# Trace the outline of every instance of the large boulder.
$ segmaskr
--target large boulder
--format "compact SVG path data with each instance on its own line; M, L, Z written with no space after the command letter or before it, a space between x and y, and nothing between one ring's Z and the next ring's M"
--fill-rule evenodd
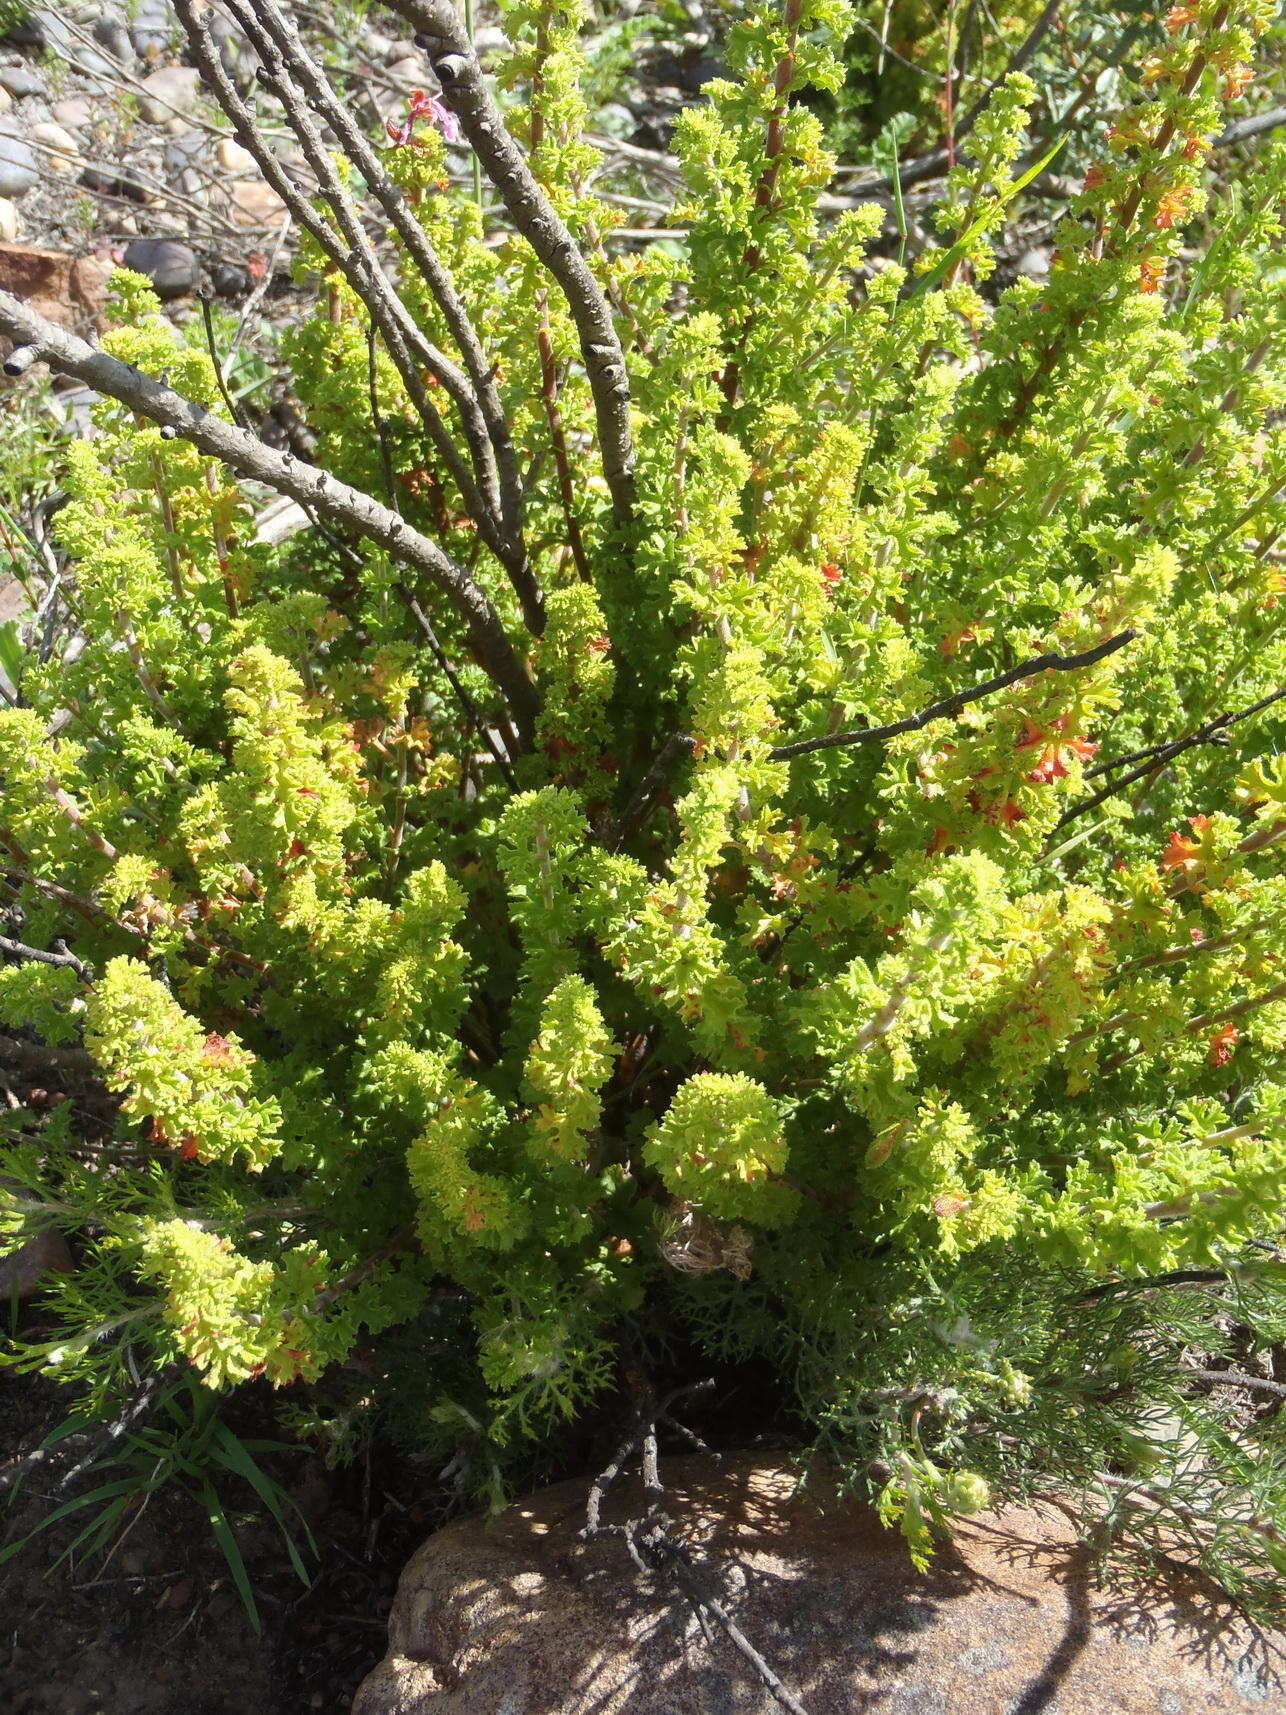
M43 317L76 331L99 325L107 297L111 263L100 257L74 255L11 243L0 243L0 289L26 302Z
M1054 1509L1016 1510L964 1522L926 1576L914 1572L902 1542L863 1508L847 1502L820 1512L783 1464L747 1458L715 1464L695 1457L665 1468L666 1506L691 1548L696 1572L813 1715L1260 1715L1286 1708L1286 1639L1258 1632L1218 1603L1202 1584L1182 1578L1123 1597L1099 1592L1067 1521ZM494 1520L462 1519L431 1537L406 1568L391 1614L389 1654L358 1691L355 1715L777 1715L773 1698L721 1635L711 1647L683 1599L636 1574L618 1537L581 1543L587 1485L572 1481L535 1495ZM603 1517L620 1521L644 1510L637 1481L611 1496Z

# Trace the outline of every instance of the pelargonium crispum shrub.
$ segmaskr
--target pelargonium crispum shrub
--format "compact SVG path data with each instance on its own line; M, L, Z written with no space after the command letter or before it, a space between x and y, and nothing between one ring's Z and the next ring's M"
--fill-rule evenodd
M988 285L1020 180L1032 84L1015 74L996 93L942 195L938 244L909 264L874 254L886 211L818 212L833 166L799 90L835 86L840 0L756 5L733 36L731 70L679 124L675 243L624 245L584 135L575 4L512 5L509 122L540 199L502 162L449 6L405 0L444 84L316 201L300 264L319 280L315 311L286 340L312 462L244 452L203 345L181 341L137 278L118 272L114 314L96 438L71 449L60 529L83 648L27 672L27 707L0 712L0 846L22 945L0 974L0 1018L58 1048L82 1043L121 1105L117 1139L79 1143L74 1105L16 1134L3 1162L14 1234L52 1223L82 1234L77 1271L53 1289L63 1332L25 1357L110 1395L134 1367L187 1360L213 1385L319 1383L297 1414L350 1426L367 1409L479 1451L547 1434L609 1383L623 1330L637 1352L683 1331L721 1362L763 1353L819 1431L922 1547L927 1523L1009 1491L1150 1472L1155 1500L1189 1442L1149 1428L1171 1407L1206 1436L1190 1477L1211 1558L1280 1554L1281 1453L1257 1430L1239 1440L1175 1381L1184 1342L1225 1338L1184 1284L1236 1281L1241 1322L1271 1332L1286 1153L1286 771L1279 755L1286 662L1281 493L1286 474L1280 147L1230 188L1209 151L1270 12L1262 0L1183 5L1059 230L1049 280ZM272 0L236 0L291 121L321 101ZM272 548L223 459L309 502L304 529ZM516 225L447 186L445 150L458 116ZM0 327L75 374L91 359L0 297ZM346 208L379 225L398 305L381 301ZM1222 1517L1198 1506L1207 1472L1251 1498Z

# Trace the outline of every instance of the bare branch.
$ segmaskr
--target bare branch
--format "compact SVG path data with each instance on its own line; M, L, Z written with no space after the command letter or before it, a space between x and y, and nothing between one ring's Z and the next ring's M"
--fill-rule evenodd
M68 968L73 970L81 980L87 983L93 980L91 968L69 951L60 943L57 950L46 950L35 948L5 936L0 936L0 955L21 962L35 962L58 968Z
M709 1644L714 1641L710 1621L714 1620L778 1705L792 1715L807 1715L807 1711L696 1573L689 1550L673 1536L671 1521L662 1510L664 1488L659 1469L657 1426L662 1421L673 1423L668 1410L682 1396L709 1390L714 1382L709 1379L677 1389L658 1402L650 1385L643 1384L636 1401L634 1424L606 1468L591 1482L586 1509L586 1523L579 1536L586 1543L605 1535L620 1538L638 1571L674 1583L690 1604ZM644 1515L620 1525L603 1525L600 1515L605 1496L636 1452L640 1458L646 1504Z
M303 40L292 19L272 0L251 0L260 18L281 50L291 70L384 211L438 307L461 354L495 451L504 521L517 549L522 539L524 500L517 456L490 363L447 269L441 262L401 188L389 177L376 153Z
M1239 1529L1277 1545L1286 1541L1286 1535L1269 1520L1253 1517L1240 1517L1235 1513L1223 1510L1211 1511L1195 1507L1173 1495L1162 1485L1121 1478L1104 1472L1098 1472L1094 1480L1119 1496L1120 1505L1156 1512L1163 1515L1167 1512L1184 1522L1203 1530L1216 1531L1224 1527Z
M1122 791L1136 781L1158 770L1186 750L1201 745L1222 745L1228 742L1227 731L1233 725L1256 714L1286 698L1286 687L1270 694L1247 708L1216 717L1185 737L1155 745L1099 765L1085 777L1091 779L1133 763L1141 764L1127 774L1106 785L1089 798L1067 810L1056 825L1057 829L1096 808L1108 798Z
M1048 671L1070 671L1094 665L1134 640L1136 632L1127 630L1101 644L1079 654L1066 655L1050 652L1031 659L968 690L957 692L915 715L883 726L858 729L776 747L768 753L773 760L783 760L825 749L870 742L881 742L908 732L919 730L934 721L952 716L965 707L1014 684Z
M479 663L501 691L525 741L530 739L538 707L537 693L488 598L467 573L434 542L403 521L395 512L315 466L284 454L156 381L52 324L10 294L0 291L0 333L20 344L37 345L43 361L179 435L237 472L319 511L386 550L395 560L428 578L463 621Z
M450 660L445 653L433 627L422 607L404 583L398 582L398 592L413 619L421 631L429 648L465 714L479 734L509 787L516 791L517 782L505 753L495 741L485 719L465 688Z
M1254 1392L1263 1392L1281 1399L1286 1399L1286 1384L1233 1369L1219 1371L1200 1369L1185 1369L1182 1376L1207 1383L1234 1387Z
M970 134L996 92L1008 77L1023 69L1035 53L1054 22L1062 0L1048 0L1023 41L1013 52L1000 74L989 83L955 128L953 142L956 147ZM953 160L945 148L900 164L898 180L902 188L943 174L950 169ZM881 177L862 181L849 187L850 194L856 196L892 194L895 188L893 178Z
M692 754L697 742L687 734L673 733L665 742L614 827L604 827L603 837L610 850L616 851L641 826L656 798L662 790L670 774L682 759Z
M5 1035L0 1035L0 1062L29 1073L47 1073L51 1071L68 1074L97 1075L97 1066L85 1049L74 1047L56 1047L30 1043Z
M1280 106L1261 113L1231 122L1213 140L1213 147L1226 147L1245 141L1264 132L1286 126L1286 106Z
M419 374L421 364L433 374L460 409L464 431L480 464L484 490L493 474L490 445L465 377L422 335L383 272L304 105L278 65L269 79L340 226L338 231L321 217L283 168L256 123L254 116L225 72L217 48L210 37L208 13L197 14L190 0L175 0L201 71L243 145L254 155L263 176L371 312L414 407L484 539L503 561L501 536L496 524L496 494L484 495L462 459L451 434ZM240 18L261 54L276 55L251 16Z
M446 103L458 116L468 139L517 228L561 287L576 325L595 406L600 453L617 524L625 528L633 514L635 454L630 416L630 386L622 349L609 304L567 226L556 213L527 164L489 92L478 60L451 0L394 0L392 9L407 19L422 36Z

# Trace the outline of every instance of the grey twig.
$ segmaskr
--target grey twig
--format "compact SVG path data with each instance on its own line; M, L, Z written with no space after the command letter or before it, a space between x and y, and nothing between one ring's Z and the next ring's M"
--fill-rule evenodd
M1231 122L1213 140L1213 147L1226 147L1249 139L1264 132L1286 125L1286 106L1279 106L1262 113Z
M1199 1369L1185 1370L1181 1373L1186 1377L1212 1384L1231 1386L1246 1390L1263 1392L1282 1399L1286 1399L1286 1384L1233 1369L1218 1371Z
M525 742L531 738L538 706L537 694L488 598L468 574L434 542L403 521L395 512L317 467L278 451L158 382L52 324L14 296L0 290L0 332L18 342L38 345L43 361L174 432L240 474L314 508L385 549L395 560L427 577L464 623L477 659L504 696Z
M83 982L93 982L93 973L90 967L69 951L60 943L56 950L46 950L35 948L5 936L0 936L0 955L20 961L35 962L57 967L72 969Z
M51 1446L42 1445L0 1468L0 1491L11 1487L39 1465L60 1459L77 1446L89 1441L89 1450L56 1481L52 1493L54 1498L70 1487L78 1477L100 1460L108 1449L127 1434L131 1427L150 1409L162 1387L177 1376L180 1366L174 1361L151 1375L125 1404L114 1419Z
M630 416L630 387L623 352L608 302L574 238L537 182L488 90L480 64L451 0L393 0L393 10L407 19L422 36L446 104L457 114L467 137L520 234L527 239L564 294L577 329L595 407L600 453L618 527L626 527L633 516L635 451Z
M493 516L420 375L419 363L430 370L461 408L466 437L472 426L467 406L468 389L463 377L420 333L385 276L346 194L341 190L316 127L279 64L271 74L274 91L334 213L339 231L320 216L283 168L255 122L253 114L225 72L217 48L210 37L208 14L197 14L191 0L176 0L176 9L187 30L197 63L240 141L255 158L266 181L286 205L298 224L312 237L370 311L418 415L488 547L498 542ZM276 55L250 13L236 13L259 53Z
M42 1074L53 1072L75 1075L95 1075L98 1069L91 1057L85 1050L75 1047L55 1047L29 1043L4 1035L0 1035L0 1062L27 1073Z
M1137 633L1127 630L1093 648L1071 656L1049 652L1033 658L970 689L954 693L917 714L883 726L863 728L802 741L773 748L768 755L774 760L783 760L825 749L871 742L881 742L905 733L919 730L934 721L952 716L965 707L1012 685L1048 671L1071 671L1094 665L1133 641Z
M962 117L954 132L953 147L957 147L970 134L996 92L1008 77L1023 69L1033 56L1054 22L1061 5L1061 0L1048 0L1022 43L1014 50L1001 73L989 83L978 98ZM940 175L948 170L952 163L947 149L943 148L900 164L898 180L903 188ZM880 177L862 181L848 187L853 196L892 194L895 187L892 177Z

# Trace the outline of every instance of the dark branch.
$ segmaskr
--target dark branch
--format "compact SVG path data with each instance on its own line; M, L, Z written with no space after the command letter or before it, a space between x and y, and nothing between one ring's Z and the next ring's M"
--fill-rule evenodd
M1085 777L1094 778L1133 763L1139 763L1129 773L1107 784L1089 798L1069 808L1055 826L1060 828L1096 808L1107 799L1169 763L1177 756L1196 746L1226 744L1228 729L1286 698L1286 687L1270 694L1247 708L1216 717L1184 738L1165 742L1099 765Z
M858 729L776 747L769 753L772 760L783 760L825 749L887 740L905 733L920 730L934 721L955 715L962 709L1014 684L1048 671L1071 671L1091 666L1106 658L1134 640L1136 632L1127 630L1091 649L1075 655L1063 655L1052 652L1033 658L970 689L955 693L917 714L883 726Z
M97 1075L96 1064L84 1049L73 1047L54 1047L29 1043L4 1035L0 1035L0 1062L26 1073L42 1074L52 1072L85 1076Z
M666 740L614 827L607 824L601 831L604 843L614 852L642 825L655 800L675 767L696 749L696 741L688 735L676 732Z
M473 724L509 787L516 791L517 782L506 756L493 737L482 714L464 686L450 660L445 653L431 623L419 603L405 585L399 581L398 592L419 629L466 716Z

